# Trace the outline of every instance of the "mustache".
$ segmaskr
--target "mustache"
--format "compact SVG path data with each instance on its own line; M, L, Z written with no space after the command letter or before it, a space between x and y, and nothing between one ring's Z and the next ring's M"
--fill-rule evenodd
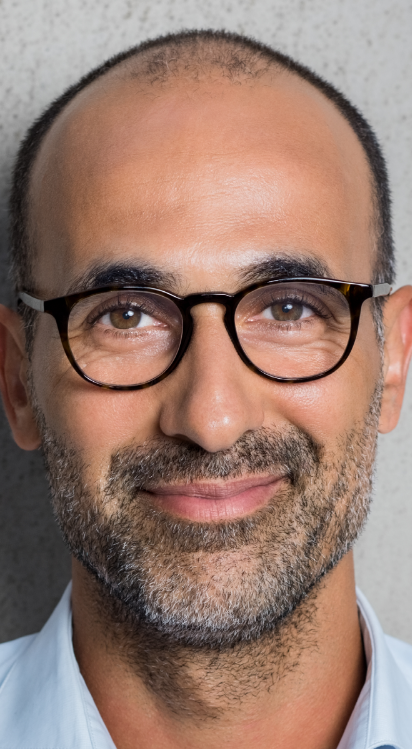
M263 429L242 435L232 447L215 453L210 453L197 445L178 440L174 441L157 438L138 446L129 446L119 449L112 455L106 483L106 495L116 496L121 488L121 493L131 496L142 491L148 491L157 484L188 483L211 480L227 480L264 474L275 469L287 478L291 484L295 485L314 474L321 461L323 447L304 431L290 426L287 431L282 433Z

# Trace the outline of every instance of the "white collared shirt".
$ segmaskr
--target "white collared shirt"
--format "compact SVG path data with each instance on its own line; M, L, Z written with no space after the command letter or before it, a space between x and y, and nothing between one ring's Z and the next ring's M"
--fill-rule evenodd
M69 585L60 602L40 633L0 645L0 749L116 749L82 677L73 651L70 597L71 589ZM363 595L358 590L358 604L368 667L365 683L340 743L338 749L412 749L412 646L384 635L375 614Z

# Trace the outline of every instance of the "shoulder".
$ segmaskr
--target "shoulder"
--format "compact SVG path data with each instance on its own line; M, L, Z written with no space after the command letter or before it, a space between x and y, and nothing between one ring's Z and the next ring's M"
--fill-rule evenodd
M385 634L385 639L388 647L397 665L410 685L412 686L412 645Z
M24 652L36 636L37 635L31 635L23 637L11 641L0 644L0 688L17 658Z

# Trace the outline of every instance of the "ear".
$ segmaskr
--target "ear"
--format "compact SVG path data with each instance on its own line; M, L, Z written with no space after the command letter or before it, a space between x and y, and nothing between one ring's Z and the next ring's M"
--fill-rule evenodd
M384 352L384 384L379 429L380 433L386 433L394 429L399 419L405 389L408 367L412 353L412 286L404 286L391 295L385 303L384 312L385 341Z
M40 446L40 437L30 402L27 381L27 374L28 362L25 347L25 336L22 321L19 314L0 304L0 388L5 412L15 440L19 447L26 450L33 450Z

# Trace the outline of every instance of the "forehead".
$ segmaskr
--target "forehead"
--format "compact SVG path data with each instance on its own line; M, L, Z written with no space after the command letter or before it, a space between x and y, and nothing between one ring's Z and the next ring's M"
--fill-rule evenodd
M49 295L67 293L67 285L100 264L127 262L151 265L172 274L191 289L228 287L249 263L276 254L308 254L329 265L332 273L350 280L369 281L373 249L370 175L363 150L350 127L329 101L311 86L290 74L281 74L272 79L235 85L219 78L198 83L180 81L164 87L145 87L135 80L105 79L79 95L59 118L45 140L34 167L31 190L33 228L37 247L36 280L39 291Z

